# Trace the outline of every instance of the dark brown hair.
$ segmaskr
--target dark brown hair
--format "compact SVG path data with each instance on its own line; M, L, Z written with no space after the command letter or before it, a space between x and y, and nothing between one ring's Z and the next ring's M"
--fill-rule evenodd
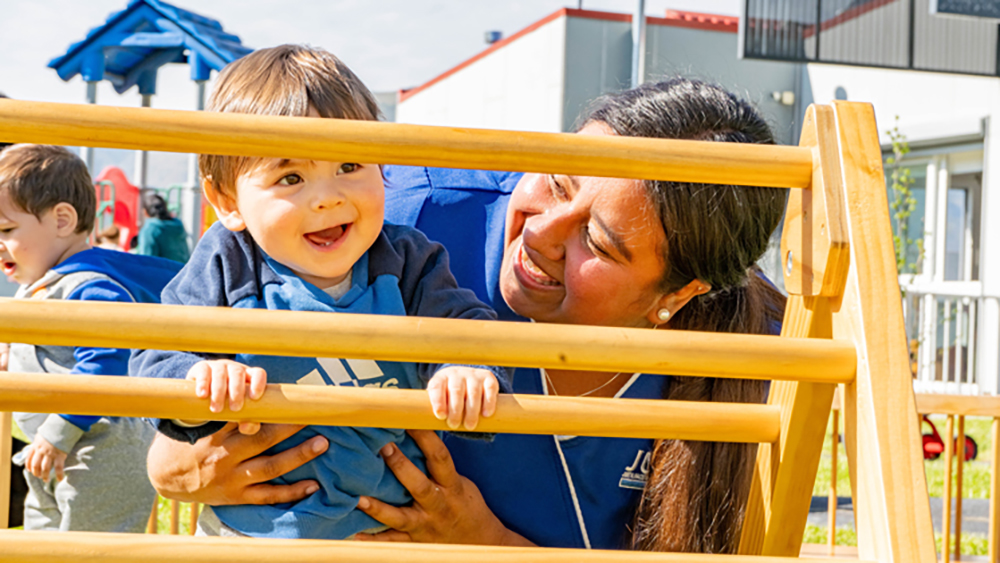
M226 66L220 74L207 106L208 111L278 116L307 116L310 107L315 108L321 117L360 120L378 120L380 113L373 95L355 74L334 55L326 51L298 45L282 45L276 47L257 50ZM236 178L260 163L261 158L213 155L200 155L199 164L202 177L210 180L212 188L225 195L234 197Z
M93 229L97 204L96 193L86 166L80 158L63 147L47 145L18 144L0 151L0 193L7 194L17 207L39 218L59 203L65 202L73 206L78 216L76 233L86 233Z
M766 334L774 332L783 316L784 297L762 277L755 264L767 250L769 239L782 217L788 190L646 180L645 186L666 234L662 292L672 293L696 279L711 285L711 292L696 297L674 315L667 327L671 329L739 333ZM736 553L758 445L667 440L660 440L655 443L650 475L632 528L631 547L646 550L709 553ZM731 142L773 144L773 136L766 122L750 105L720 87L695 80L676 78L601 98L583 123L600 122L610 126L618 135ZM737 402L764 402L767 383L759 381L672 376L665 393L666 399Z

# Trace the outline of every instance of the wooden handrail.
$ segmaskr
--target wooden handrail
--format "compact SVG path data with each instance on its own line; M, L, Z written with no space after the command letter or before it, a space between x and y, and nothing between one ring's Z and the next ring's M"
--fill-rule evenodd
M240 412L210 413L207 399L196 399L192 381L120 377L10 373L0 372L0 411L42 412L179 419L249 421L344 426L448 430L446 423L433 417L425 391L413 390L287 385L270 385L260 401L249 401ZM760 404L553 397L530 395L502 395L495 416L481 419L476 431L491 432L643 438L667 438L691 440L758 443L778 440L780 413L778 407Z
M0 531L0 543L3 547L3 560L8 563L61 563L65 561L113 563L272 563L276 561L294 561L298 563L370 563L374 561L391 561L421 563L490 563L530 561L537 563L624 563L628 562L675 563L783 563L815 560L783 557L738 556L623 551L421 544L372 543L348 541L257 539L208 537L70 532L38 532ZM853 559L823 559L831 563L866 563Z
M0 341L55 345L178 350L212 353L235 353L252 351L258 354L480 364L568 369L758 379L790 379L843 384L852 382L857 360L852 344L836 340L603 327L388 316L69 301L0 299Z
M976 396L918 393L916 397L917 411L922 414L942 414L947 415L970 416L1000 417L1000 396Z
M758 186L806 188L812 183L812 153L806 148L624 137L487 130L334 119L301 118L0 100L0 141L228 155L236 155L534 172Z

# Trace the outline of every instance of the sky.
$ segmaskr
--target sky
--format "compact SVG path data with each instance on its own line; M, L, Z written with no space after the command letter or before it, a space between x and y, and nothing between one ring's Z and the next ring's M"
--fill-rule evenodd
M390 91L419 85L486 48L484 32L498 29L506 37L561 8L578 6L575 0L317 0L293 4L286 0L214 0L205 3L192 0L167 0L173 4L221 21L226 31L240 36L245 45L256 48L288 43L303 43L330 50L344 60L373 91ZM66 51L69 45L84 38L88 30L103 23L109 14L127 7L128 0L0 0L0 90L13 98L40 101L83 103L86 89L79 77L64 83L46 63ZM170 109L194 109L196 87L190 82L187 65L169 65L161 69L152 106ZM662 17L668 8L737 16L741 0L646 0L646 15ZM98 89L98 104L136 106L141 102L135 88L118 96L106 81ZM583 9L632 13L637 0L583 0Z
M578 8L578 0L319 0L293 3L288 0L165 0L174 5L220 21L226 31L239 36L244 44L255 49L287 43L301 43L329 50L342 59L374 92L390 92L424 83L487 48L483 35L489 30L500 30L505 38L563 7ZM0 0L0 92L19 100L71 103L84 103L86 86L78 76L65 83L46 64L66 51L71 44L84 39L89 30L104 23L110 14L126 8L130 0ZM190 110L196 107L196 86L190 81L188 65L167 65L158 72L157 91L151 102L154 108ZM148 155L148 186L164 187L187 182L187 154L153 152ZM645 0L646 15L663 17L667 8L737 16L741 0ZM96 149L94 165L95 175L107 166L118 166L131 179L135 161L135 151ZM98 85L97 104L136 107L142 100L135 87L119 96L106 80ZM582 0L584 9L632 13L637 5L636 0Z

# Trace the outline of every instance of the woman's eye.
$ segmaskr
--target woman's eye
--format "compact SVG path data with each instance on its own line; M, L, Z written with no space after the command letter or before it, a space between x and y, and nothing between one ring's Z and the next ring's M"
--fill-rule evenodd
M361 165L357 163L343 163L340 167L337 174L348 174L354 172L359 169Z
M584 226L582 229L585 242L595 253L606 257L610 257L610 254L603 249L594 239L591 235L590 232L589 226Z
M278 182L279 185L294 185L298 184L303 181L300 175L296 174L288 174L280 179Z
M569 197L568 193L561 183L556 175L549 175L549 182L553 197L560 201L564 201L570 198Z

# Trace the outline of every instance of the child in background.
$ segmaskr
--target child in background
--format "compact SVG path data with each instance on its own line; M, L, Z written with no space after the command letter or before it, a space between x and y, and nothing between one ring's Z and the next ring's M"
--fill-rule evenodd
M203 191L220 219L200 241L187 265L163 293L163 303L341 313L368 313L494 320L495 314L470 291L458 287L450 271L445 250L412 228L383 224L384 189L380 167L376 164L200 155ZM350 359L277 357L248 354L229 356L146 350L133 353L131 374L150 377L186 377L195 381L197 396L209 399L211 412L220 412L228 399L231 410L240 410L246 398L259 399L266 381L288 384L428 388L434 414L454 427L474 428L480 415L491 416L500 386L508 390L505 371L494 367L446 366ZM404 505L412 499L381 460L377 452L391 441L423 470L423 454L404 430L310 426L271 450L273 455L320 434L330 439L330 448L324 455L275 481L282 483L314 478L321 490L296 503L267 506L219 506L204 511L198 527L204 534L334 539L345 539L359 532L380 529L380 524L356 508L359 495L373 496L393 505ZM376 120L379 111L371 93L343 63L326 51L287 45L255 52L229 65L221 73L208 106L211 111L306 117ZM220 430L220 422L158 421L159 430L169 436L191 442Z
M99 232L95 238L96 247L112 250L122 251L121 241L120 243L121 231L117 226L112 225Z
M134 256L91 247L87 242L96 214L96 194L84 162L62 147L16 144L0 153L0 264L6 277L21 284L15 298L156 303L163 287L181 268L173 262ZM30 488L25 504L24 528L30 530L69 530L142 532L156 494L146 478L145 458L153 433L140 419L14 412L16 423L33 442L19 455ZM10 372L110 375L126 375L130 350L82 347L40 346L12 343L9 350L8 367Z

